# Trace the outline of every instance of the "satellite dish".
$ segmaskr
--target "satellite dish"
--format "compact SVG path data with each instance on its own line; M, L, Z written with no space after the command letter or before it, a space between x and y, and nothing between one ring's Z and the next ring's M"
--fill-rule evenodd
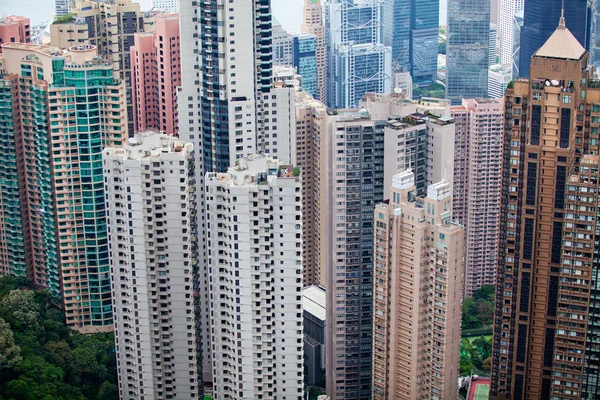
M402 93L402 89L397 87L395 88L394 89L394 93L396 94L400 94Z
M546 80L545 83L546 86L550 86L550 84L551 84L549 80Z
M557 80L552 80L551 82L553 86L557 86L559 85L559 81Z

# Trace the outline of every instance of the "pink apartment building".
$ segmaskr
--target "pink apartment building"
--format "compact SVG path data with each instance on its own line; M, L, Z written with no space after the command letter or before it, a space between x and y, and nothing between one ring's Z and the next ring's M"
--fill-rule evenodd
M451 114L455 121L455 153L453 207L453 218L465 226L465 296L471 297L474 291L484 285L495 285L497 261L500 205L503 127L503 101L499 99L464 99L462 106L451 107Z
M0 18L0 53L2 53L2 45L5 43L29 43L31 39L30 24L30 19L22 16L14 15Z
M139 33L134 34L134 45L130 49L132 70L131 74L133 107L134 131L139 132L150 130L161 131L170 135L178 136L177 87L181 86L181 68L179 22L179 14L175 13L156 14L155 32Z

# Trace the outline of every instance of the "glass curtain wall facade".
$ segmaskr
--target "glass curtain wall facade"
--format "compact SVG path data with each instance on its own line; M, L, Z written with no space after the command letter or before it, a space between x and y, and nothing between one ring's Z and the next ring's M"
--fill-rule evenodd
M301 85L304 90L311 94L311 96L316 97L318 89L317 84L317 57L316 53L317 45L317 40L315 36L311 34L301 34L293 36L293 65L297 68L297 73L301 75Z
M446 85L446 98L452 101L452 105L460 105L463 98L487 98L489 54L490 4L489 0L448 0L448 15Z

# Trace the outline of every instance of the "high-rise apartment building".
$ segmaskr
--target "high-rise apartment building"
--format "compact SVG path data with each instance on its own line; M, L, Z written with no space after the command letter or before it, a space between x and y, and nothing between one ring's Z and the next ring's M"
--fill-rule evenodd
M446 67L446 98L451 100L453 105L460 105L463 98L487 98L489 55L490 2L490 0L448 0L447 62Z
M300 180L294 167L261 155L240 158L238 164L225 173L208 173L206 177L206 209L208 268L210 272L209 286L211 315L209 322L212 333L213 391L215 398L241 399L273 398L303 400L303 343L302 284L302 226Z
M170 135L178 135L177 88L181 86L181 69L180 48L179 15L175 13L164 13L155 15L155 32L139 33L134 34L134 45L130 49L133 114L134 132L150 130L162 131Z
M303 15L301 30L304 33L308 33L314 35L316 39L316 46L315 50L317 61L317 93L314 97L322 103L328 105L328 62L326 41L325 26L323 22L323 12L320 0L304 0Z
M122 148L105 148L102 159L107 209L108 241L110 245L110 257L117 367L119 382L119 399L155 398L199 399L198 362L195 335L194 290L194 274L197 263L195 185L192 144L178 141L175 137L149 132L132 137Z
M523 12L525 0L500 0L498 35L500 65L509 66L512 70L515 40L520 42L520 38L515 38L514 22L515 16ZM495 60L491 64L496 64Z
M13 15L0 18L0 55L2 52L2 44L7 43L30 43L31 41L30 19L22 16Z
M590 10L588 7L588 0L526 0L524 6L524 21L522 31L521 29L519 64L518 68L520 77L528 77L530 73L530 61L536 50L540 48L552 34L556 27L556 21L560 18L564 3L564 16L570 30L577 40L584 48L588 48L590 40L591 25Z
M327 10L327 24L329 55L329 106L336 108L344 109L357 107L360 100L365 93L389 93L391 89L391 48L383 45L383 6L381 0L369 0L358 2L352 2L345 0L334 0L329 3Z
M298 92L296 98L295 112L296 130L296 164L301 172L302 191L303 263L303 286L317 284L324 287L326 283L326 275L324 255L323 249L327 231L322 219L325 212L326 187L324 178L326 162L324 151L326 108L322 103L314 99L307 92Z
M371 399L372 337L373 234L373 211L377 203L383 201L383 149L385 121L372 120L367 110L339 110L329 113L326 119L326 139L321 141L328 164L325 178L326 196L320 197L326 206L322 219L326 234L324 253L326 262L327 314L326 385L328 394L335 400L346 399Z
M54 0L55 11L55 15L58 16L62 16L67 14L70 12L74 5L75 0Z
M491 389L490 399L593 399L600 395L598 384L598 257L595 250L598 245L597 211L598 159L598 133L600 117L600 83L592 78L586 50L565 26L565 19L561 18L557 29L532 57L529 79L519 79L507 92L505 99L505 126L501 216Z
M400 174L394 175L390 199L377 205L374 214L374 235L375 277L373 291L373 399L391 400L436 399L440 400L456 398L459 363L460 326L463 273L464 232L462 227L452 222L452 185L443 181L427 187L427 198L417 197L414 175L410 170Z
M301 75L301 84L302 88L313 96L316 96L318 87L317 85L318 81L317 77L318 73L317 57L316 53L317 41L315 35L303 33L305 34L297 34L292 36L292 65L296 67L297 73Z
M500 218L500 198L502 179L503 102L497 99L464 99L462 106L452 107L451 112L456 126L454 151L455 159L453 201L453 219L464 226L465 234L465 295L469 297L483 285L495 285L498 250L498 241Z
M172 12L179 12L179 0L152 0L151 3L151 8L156 10L160 10Z
M199 302L202 321L211 321L210 277L215 271L208 268L207 227L205 219L205 173L217 172L224 173L240 158L259 152L293 165L295 154L295 89L284 82L273 82L272 15L269 1L251 2L246 0L198 2L194 0L185 0L180 3L180 13L182 86L178 97L180 138L194 143L199 223ZM211 346L211 325L203 324L197 333L202 343L202 379L206 385L213 385L214 368L222 368L217 364L213 369L213 356L222 359L221 348ZM219 390L224 381L215 382L215 390Z
M10 244L3 258L8 264L4 269L19 275L25 271L34 284L49 288L55 296L62 296L68 326L85 333L112 330L112 315L104 193L102 182L101 153L105 146L120 146L127 136L124 83L113 77L112 63L99 58L95 45L75 46L68 52L49 46L11 43L3 45L2 93L5 100L2 113L13 124L2 124L7 144L0 159L4 159L7 189L2 214L14 229L4 230L1 242Z
M439 19L439 0L393 0L384 2L384 8L383 41L385 45L391 47L392 62L398 70L410 72L414 83L418 85L437 81L437 63Z
M97 46L99 55L113 62L115 77L125 81L127 99L128 132L133 135L134 129L134 119L131 74L130 48L134 45L134 33L145 31L145 24L150 24L150 19L146 19L140 8L140 4L131 0L104 0L98 1L78 0L70 11L73 16L72 21L62 22L56 22L50 25L51 44L57 47L67 49L74 45L87 43Z

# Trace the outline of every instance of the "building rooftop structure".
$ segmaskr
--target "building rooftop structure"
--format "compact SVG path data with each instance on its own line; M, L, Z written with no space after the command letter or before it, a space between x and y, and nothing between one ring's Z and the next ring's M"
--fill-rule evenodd
M324 288L320 286L316 285L312 285L302 289L302 296L303 294L302 302L303 310L309 313L322 321L326 321L326 292Z
M564 14L560 20L558 27L542 47L537 50L534 54L534 56L555 58L575 60L579 60L585 53L585 49L566 26L565 23Z
M166 153L178 153L192 146L192 144L181 140L176 137L163 134L153 131L149 131L137 134L133 137L129 138L123 147L119 147L109 148L105 150L111 154L121 154L125 155L130 159L140 159L146 157L157 157L161 154Z

